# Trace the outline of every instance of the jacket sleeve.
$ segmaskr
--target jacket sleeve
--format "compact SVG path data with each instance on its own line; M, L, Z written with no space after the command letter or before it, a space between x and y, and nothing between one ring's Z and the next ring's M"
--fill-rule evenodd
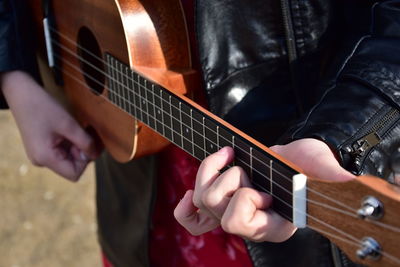
M27 12L26 1L20 0L0 0L0 73L3 72L15 70L22 70L27 72L36 77L38 76L36 63L34 42L35 38L33 31L29 29L29 25L33 25L29 21L29 15ZM0 91L0 108L6 108L7 105Z
M344 167L356 174L369 174L389 179L391 171L390 165L391 155L400 147L400 0L390 0L375 4L372 9L372 22L370 34L361 38L343 64L333 84L325 93L320 101L300 124L296 126L292 132L290 140L294 140L307 137L313 137L324 141L330 145L337 155Z

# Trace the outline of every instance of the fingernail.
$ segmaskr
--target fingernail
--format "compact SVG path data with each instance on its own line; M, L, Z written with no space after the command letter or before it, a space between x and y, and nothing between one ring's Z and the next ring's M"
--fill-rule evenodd
M217 154L224 155L226 155L228 152L229 147L225 147L221 148L218 152L217 150Z
M82 161L88 161L88 157L86 155L83 151L80 151L80 157Z

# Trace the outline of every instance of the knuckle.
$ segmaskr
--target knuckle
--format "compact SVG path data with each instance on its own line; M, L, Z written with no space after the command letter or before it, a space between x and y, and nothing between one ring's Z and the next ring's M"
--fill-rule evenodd
M65 119L61 120L59 124L60 130L65 131L71 131L75 129L75 125L76 125L74 120L71 118L63 118Z
M39 151L35 151L31 153L29 153L28 157L33 165L36 166L44 166L47 160L45 154Z
M202 202L204 205L205 206L209 208L212 208L218 205L219 201L219 199L217 195L213 192L207 191L202 197Z
M211 155L207 157L201 162L199 169L203 169L207 167L213 160L213 156L212 158L213 155ZM199 175L199 172L198 173Z
M195 228L194 229L192 228L186 228L189 232L190 234L194 236L198 236L202 234L202 232Z
M203 203L199 197L194 197L193 200L193 205L198 208L200 209L204 208L204 204Z
M247 174L243 168L238 166L232 166L228 171L230 177L236 177L234 178L239 180L241 184L243 183L243 179L245 179L247 178Z
M236 198L241 199L247 198L253 191L253 189L245 187L242 187L237 190L235 194Z
M224 216L221 220L221 226L223 230L229 233L234 234L239 234L239 229L242 229L242 225L238 218L230 217L232 216L226 217Z
M234 166L230 168L230 171L233 175L240 176L246 173L245 172L240 166Z

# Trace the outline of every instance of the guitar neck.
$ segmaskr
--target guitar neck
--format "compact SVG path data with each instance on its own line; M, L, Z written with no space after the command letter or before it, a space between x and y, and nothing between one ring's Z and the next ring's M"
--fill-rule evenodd
M257 145L227 125L218 121L206 110L200 107L196 107L181 97L143 77L132 70L127 65L110 55L106 53L107 70L108 98L112 103L142 122L167 139L197 159L202 160L226 145L233 148L235 152L235 160L230 166L239 166L245 170L255 188L269 194L274 197L273 208L286 219L293 222L293 186L292 177L299 173Z

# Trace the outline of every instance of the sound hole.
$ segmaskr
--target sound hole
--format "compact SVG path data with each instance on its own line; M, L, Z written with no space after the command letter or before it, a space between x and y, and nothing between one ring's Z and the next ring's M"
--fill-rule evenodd
M92 92L96 94L100 94L103 92L105 85L104 66L101 51L98 43L93 33L86 27L82 27L79 31L78 36L78 52L81 69L84 76L85 81L92 91Z

